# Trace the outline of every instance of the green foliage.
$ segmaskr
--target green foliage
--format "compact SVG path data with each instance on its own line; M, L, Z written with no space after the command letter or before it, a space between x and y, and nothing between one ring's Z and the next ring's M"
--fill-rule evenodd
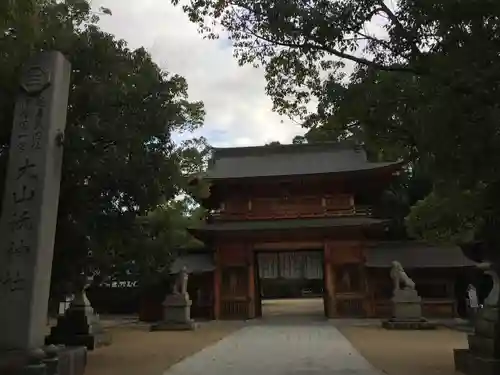
M171 262L181 249L200 247L204 245L189 234L186 228L196 223L204 213L203 208L191 206L188 199L174 199L159 206L145 215L138 217L136 223L131 232L128 246L123 247L122 261L117 263L112 259L94 259L95 263L101 271L112 265L113 269L109 269L105 274L110 275L119 275L121 279L127 278L139 282L139 285L144 286L155 284L168 276Z
M416 203L411 212L406 218L407 224L410 234L416 237L423 238L430 242L443 242L460 243L473 240L477 230L481 225L481 218L476 214L481 207L481 201L476 191L448 191L441 195L434 191L424 199Z
M90 11L89 2L82 0L58 1L54 0L38 1L19 0L8 2L9 10L0 25L4 30L11 30L0 39L0 165L4 168L7 154L19 69L25 59L40 50L55 49L62 51L72 63L71 91L69 101L53 273L54 280L68 279L83 269L90 270L98 268L104 273L114 273L116 268L144 257L147 264L148 253L139 254L136 241L137 217L151 212L162 202L171 200L181 190L184 178L179 166L183 159L170 137L172 131L190 131L202 125L204 114L203 103L188 101L185 78L161 71L144 49L129 50L125 42L97 28L97 15ZM101 14L108 15L110 11L101 9ZM150 230L155 233L159 230L153 225Z
M198 205L197 200L207 198L210 194L210 185L207 181L203 179L203 175L207 168L212 156L212 148L204 137L200 137L183 141L178 149L178 153L180 161L180 170L182 174L182 190L187 194L184 199L189 202L189 205L195 207Z
M201 175L207 168L208 163L212 155L212 148L204 137L185 140L181 143L177 150L179 161L180 172L184 178L184 182L188 182L191 177Z
M424 170L436 185L436 193L417 205L408 222L422 221L426 216L431 224L413 232L419 236L441 238L449 235L455 239L458 230L470 238L470 227L483 237L493 237L496 231L483 229L485 212L500 212L489 208L492 187L500 181L500 128L497 120L500 114L500 93L498 89L500 57L500 2L493 0L399 0L389 3L382 0L309 1L243 0L236 2L213 0L192 0L183 9L207 37L217 37L212 22L223 26L234 44L236 57L241 64L263 65L266 71L267 91L279 113L301 118L308 130L307 136L295 138L296 142L353 139L364 144L377 159L404 159ZM443 207L448 204L458 208L467 207L461 219L454 219ZM448 221L453 230L436 230L436 224L444 225ZM426 214L433 211L444 216L442 220ZM442 191L463 191L450 197ZM472 207L468 205L470 195L477 197ZM317 103L314 112L309 110L311 102ZM434 233L424 234L427 227Z
M427 196L432 190L432 185L427 177L418 170L403 170L393 180L378 200L374 203L373 210L374 216L390 220L389 229L386 233L387 239L403 240L408 239L409 235L406 227L405 220L413 205Z
M186 190L191 197L197 202L201 201L210 197L211 193L211 183L202 177L195 177L190 180L190 184Z
M300 135L296 136L295 136L292 141L293 144L301 144L308 143L308 139L307 135L302 136Z

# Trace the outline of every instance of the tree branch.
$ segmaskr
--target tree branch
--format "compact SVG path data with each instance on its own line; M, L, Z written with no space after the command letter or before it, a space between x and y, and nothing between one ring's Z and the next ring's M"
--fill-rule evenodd
M275 40L257 33L247 26L247 22L241 18L239 14L233 9L232 14L239 20L241 25L245 31L256 38L271 44L294 49L313 50L323 51L339 58L349 60L362 65L375 69L383 71L402 72L418 74L416 70L407 66L397 64L391 65L384 65L368 59L343 52L339 50L329 47L323 44L314 44L310 42L296 43L287 42ZM244 9L249 12L255 14L254 10L239 4L237 5L233 3L234 6Z
M385 3L384 0L379 0L379 4L383 11L388 17L394 26L396 28L404 35L409 43L412 51L412 55L415 57L422 54L416 43L413 35L407 30L405 28L401 23L395 14L390 9Z
M373 42L376 43L380 44L390 51L393 51L394 49L387 41L380 39L377 38L361 32L360 31L356 31L356 34L360 35L362 38Z

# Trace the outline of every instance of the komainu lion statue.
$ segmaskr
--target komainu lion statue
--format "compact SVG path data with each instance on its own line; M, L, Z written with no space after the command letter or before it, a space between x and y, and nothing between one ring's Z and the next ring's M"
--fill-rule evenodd
M177 276L172 288L172 294L175 295L183 295L187 294L187 287L188 279L189 275L185 266L184 265Z
M390 272L390 276L393 281L394 291L401 290L401 284L403 284L403 289L408 289L415 290L415 284L413 280L407 275L399 261L392 261L392 267Z

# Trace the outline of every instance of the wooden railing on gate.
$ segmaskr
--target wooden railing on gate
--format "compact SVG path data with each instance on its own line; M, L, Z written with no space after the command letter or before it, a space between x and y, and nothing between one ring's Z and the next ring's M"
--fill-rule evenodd
M212 211L207 219L211 221L254 220L276 219L334 217L343 216L371 216L371 207L365 206L355 206L351 195L341 195L341 196L311 197L268 198L255 198L249 201L247 205L240 204L233 207L229 206L222 209Z

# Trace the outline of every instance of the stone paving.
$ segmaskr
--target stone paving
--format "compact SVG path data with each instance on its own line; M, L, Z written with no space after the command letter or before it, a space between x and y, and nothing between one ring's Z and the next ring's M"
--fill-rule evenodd
M221 375L226 374L253 375L382 375L357 352L346 338L334 327L332 322L308 320L263 320L250 323L246 327L226 337L217 343L178 363L166 371L163 375Z

